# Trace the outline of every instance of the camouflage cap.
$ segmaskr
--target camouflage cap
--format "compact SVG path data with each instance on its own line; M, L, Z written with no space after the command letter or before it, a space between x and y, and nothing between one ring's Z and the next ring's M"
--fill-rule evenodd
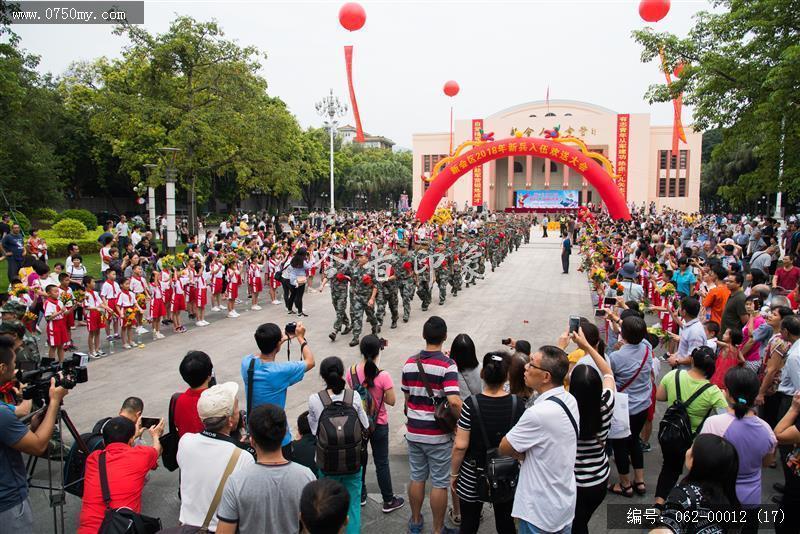
M24 337L25 333L25 327L21 322L17 321L3 321L0 325L0 335L9 334L13 334L20 338L20 339Z
M5 313L11 313L15 314L20 319L25 313L27 309L25 305L15 302L7 302L0 310L0 314Z

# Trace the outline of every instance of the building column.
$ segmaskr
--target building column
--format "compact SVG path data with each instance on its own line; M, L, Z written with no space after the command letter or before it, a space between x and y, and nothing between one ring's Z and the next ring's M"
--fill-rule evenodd
M511 208L515 206L513 206L513 198L514 176L514 156L509 156L507 159L507 207Z
M570 189L569 188L569 183L570 169L567 165L563 165L563 180L562 185L564 190Z
M532 174L533 156L527 155L525 162L526 170L525 185L526 189L530 189L532 186Z
M585 177L582 177L582 192L581 197L583 201L583 205L587 205L588 203L587 197L588 189L588 185L587 181Z
M156 225L156 207L155 188L151 186L148 189L148 205L149 227L153 232L157 233L158 229Z
M549 157L544 159L545 165L545 181L544 186L546 190L550 189L550 185L551 169L550 161Z
M496 164L497 160L492 160L489 164L489 201L488 206L489 210L494 211L496 208L495 203L496 175Z

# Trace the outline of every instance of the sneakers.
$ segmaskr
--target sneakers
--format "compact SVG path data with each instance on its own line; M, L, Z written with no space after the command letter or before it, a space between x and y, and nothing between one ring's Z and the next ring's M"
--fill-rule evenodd
M383 503L382 509L383 513L389 513L400 508L404 506L405 502L403 498L395 496L389 501Z
M421 517L420 523L413 523L411 519L409 519L408 524L408 534L422 534L424 525L424 517Z
M256 311L261 310L262 308L262 307L258 305L254 305L249 309Z
M195 324L196 326L201 327L205 326L205 322L203 321L196 321Z
M100 359L102 356L97 352L93 353L90 353L89 356L90 359Z
M187 330L185 326L180 326L180 327L175 329L175 332L178 333L185 333Z
M154 332L153 335L153 339L155 340L164 339L166 336L163 334L159 332Z
M138 328L137 326L136 333L139 334L144 334L150 332L143 326L139 326Z
M362 486L361 499L360 504L362 507L366 505L368 496L366 491L366 487Z
M274 305L279 305L281 302L278 300L273 300L272 303Z
M217 306L213 306L210 311L217 312L221 311L220 307Z
M238 314L234 309L227 314L227 317L232 318L236 318L240 316L239 312Z
M640 444L642 452L649 452L653 449L652 448L649 442L645 442L640 440Z
M358 338L354 338L349 342L349 346L352 347L356 346L359 344L359 340Z
M287 313L287 315L294 315L295 312L292 310L288 310Z
M126 343L122 345L122 348L126 349L130 349L134 347L133 346L129 344Z
M336 332L332 332L327 336L332 340L330 341L335 341L337 336Z
M107 353L101 349L100 349L94 354L100 357L102 357L106 355Z

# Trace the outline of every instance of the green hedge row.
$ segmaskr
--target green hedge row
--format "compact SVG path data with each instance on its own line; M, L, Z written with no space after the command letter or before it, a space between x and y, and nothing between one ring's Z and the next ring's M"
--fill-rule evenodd
M72 239L59 237L54 229L40 231L39 235L46 240L48 247L48 255L52 258L65 257L67 254L67 246L71 243L75 243L79 246L81 255L99 252L100 245L97 240L102 232L102 228L98 227L93 231L87 232L82 239Z

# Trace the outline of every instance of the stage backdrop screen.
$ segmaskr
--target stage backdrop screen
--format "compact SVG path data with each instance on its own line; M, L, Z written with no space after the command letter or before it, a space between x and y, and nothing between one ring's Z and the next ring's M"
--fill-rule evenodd
M579 206L579 192L576 190L517 190L515 208L543 209L577 209Z

